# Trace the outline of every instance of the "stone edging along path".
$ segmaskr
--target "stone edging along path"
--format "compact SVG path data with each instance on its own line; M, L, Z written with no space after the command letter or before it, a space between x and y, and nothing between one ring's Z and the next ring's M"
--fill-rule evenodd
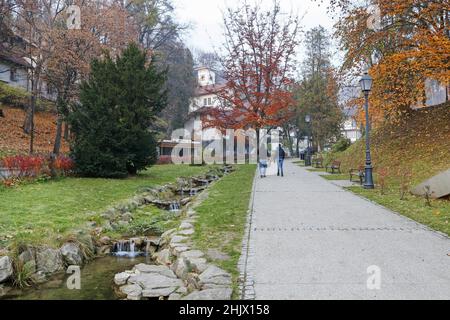
M161 237L158 250L152 256L158 265L151 265L141 264L137 265L131 270L116 274L114 280L119 297L130 300L152 299L169 300L230 300L232 296L232 279L230 274L214 265L208 263L204 252L193 249L192 236L195 232L194 225L198 218L195 207L208 197L207 191L203 191L187 208L185 216L178 228L167 231Z
M130 199L116 205L108 209L100 215L105 222L100 226L93 222L89 223L85 228L74 232L74 239L69 240L58 249L45 246L23 246L13 259L13 253L3 249L0 253L0 298L6 295L13 289L11 281L15 275L17 262L31 272L31 280L37 284L45 283L51 276L64 272L66 266L82 266L97 257L101 257L111 253L118 242L106 236L102 236L103 231L114 230L130 223L133 218L132 212L139 208L150 205L154 205L165 208L171 205L171 201L161 200L158 195L170 192L176 192L186 187L187 181L179 181L165 186L148 189ZM153 258L164 266L159 267L153 266L135 266L135 273L154 273L149 271L155 269L157 274L178 276L185 282L177 287L180 297L192 292L191 299L200 298L210 295L214 297L221 294L220 298L225 298L231 290L225 290L224 286L217 284L216 277L220 274L219 281L231 285L231 277L207 263L203 253L191 249L191 242L187 238L195 232L192 224L196 221L197 216L193 208L201 202L207 195L206 190L210 183L219 180L221 176L234 170L230 167L226 167L210 171L202 176L189 178L190 182L207 183L207 186L196 186L192 188L199 192L198 196L189 195L180 200L180 205L185 206L187 218L183 221L178 229L171 230L165 233L160 237L138 237L131 239L138 249L147 253L154 253ZM201 288L221 289L202 293L198 293ZM166 289L157 298L169 297L165 295ZM130 294L129 298L136 300L137 295ZM134 282L131 276L125 283ZM154 279L156 284L163 279ZM172 299L178 297L172 294ZM148 292L142 292L144 296ZM174 270L170 271L169 266Z

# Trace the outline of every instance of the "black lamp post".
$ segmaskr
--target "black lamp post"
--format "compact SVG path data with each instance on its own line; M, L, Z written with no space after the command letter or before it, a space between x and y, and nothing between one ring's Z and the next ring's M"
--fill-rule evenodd
M312 120L310 115L306 115L305 120L305 121L308 125L308 128L310 132L308 133L307 150L307 154L305 160L305 166L307 167L312 165L311 158L310 142L311 130L310 125L311 127L311 122Z
M366 71L360 81L360 85L365 97L365 105L366 127L365 133L366 137L366 157L365 176L365 180L364 189L374 189L373 170L371 155L370 146L370 125L369 120L370 122L369 113L369 94L372 88L373 80L371 76Z

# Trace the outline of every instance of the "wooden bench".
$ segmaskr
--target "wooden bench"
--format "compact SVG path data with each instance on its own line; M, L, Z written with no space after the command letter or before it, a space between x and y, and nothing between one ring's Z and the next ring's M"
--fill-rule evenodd
M339 161L333 161L331 164L326 166L326 171L327 173L330 168L332 174L338 173L341 174L341 168L340 170L341 164L341 162Z
M320 155L320 157L313 158L312 162L312 166L316 168L323 168L323 159Z
M353 179L355 177L359 178L358 179L357 183L358 182L362 185L364 184L365 176L365 167L360 165L358 169L351 169L349 173L350 173L350 182L355 182Z

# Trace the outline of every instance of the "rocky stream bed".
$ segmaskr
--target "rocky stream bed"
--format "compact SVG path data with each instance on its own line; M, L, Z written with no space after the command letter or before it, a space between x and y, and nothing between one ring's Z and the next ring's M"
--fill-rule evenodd
M22 246L14 254L6 248L0 252L0 299L127 299L131 300L152 299L224 300L232 298L231 275L208 262L206 254L193 248L191 238L195 231L194 225L198 217L194 207L207 197L207 189L213 183L234 170L230 165L218 169L213 169L204 175L186 179L180 178L175 183L157 188L148 189L129 200L110 208L101 214L102 225L92 222L85 229L75 230L73 240L68 241L58 248L31 246ZM181 221L179 227L160 234L146 234L131 238L113 239L104 235L105 231L115 230L133 221L133 211L150 205L173 212ZM85 266L81 271L81 290L68 290L66 284L67 275L65 271L68 266ZM32 288L21 289L14 285L14 280L19 276L17 266L21 266L19 272L28 272L28 276L33 284Z

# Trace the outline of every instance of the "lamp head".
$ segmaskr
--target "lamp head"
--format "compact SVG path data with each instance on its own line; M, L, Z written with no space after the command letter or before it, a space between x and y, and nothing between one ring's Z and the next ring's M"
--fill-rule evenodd
M367 71L365 73L360 80L360 83L361 89L364 93L368 93L371 91L373 83L373 78L369 75Z

